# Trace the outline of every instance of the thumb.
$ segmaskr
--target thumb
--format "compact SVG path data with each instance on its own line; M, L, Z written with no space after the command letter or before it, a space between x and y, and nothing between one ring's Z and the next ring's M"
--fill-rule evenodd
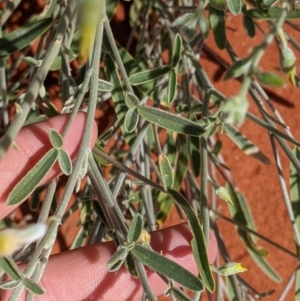
M15 141L13 146L11 146L0 162L0 219L4 217L17 207L15 206L8 206L5 204L9 194L17 183L19 182L42 157L52 147L49 138L50 128L62 133L68 121L69 115L60 115L50 119L24 127L20 132ZM80 111L75 118L73 123L64 140L63 148L70 156L73 161L75 159L84 133L84 126L86 119L86 114ZM54 166L40 184L41 185L51 181L62 173L58 165L56 163ZM90 143L90 147L93 147L97 137L97 126L94 122Z

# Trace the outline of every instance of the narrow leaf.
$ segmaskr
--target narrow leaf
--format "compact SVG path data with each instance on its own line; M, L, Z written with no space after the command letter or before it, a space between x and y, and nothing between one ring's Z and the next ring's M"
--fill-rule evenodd
M139 105L137 108L139 114L148 121L153 123L161 127L174 131L178 133L194 136L200 136L204 134L205 130L200 126L194 122L184 118L178 116L166 111L156 108L152 107L148 107Z
M244 59L238 60L231 65L227 71L224 78L226 80L233 78L235 78L248 73L248 71L251 65L251 60L248 58Z
M156 69L144 71L137 73L131 76L130 77L129 79L131 84L134 85L140 85L154 80L166 74L170 71L170 66L168 65L164 66L163 66Z
M199 137L190 136L189 139L189 156L193 172L196 178L197 177L198 177L200 173L200 142Z
M121 130L125 140L129 144L131 144L135 136L134 132L128 133L125 128L124 123L125 118L128 108L125 103L124 98L125 100L125 94L122 83L113 61L112 57L109 55L105 55L104 59L105 65L105 69L107 80L113 84L112 97L114 103L114 107L117 117L119 123L121 127Z
M59 151L55 149L50 149L32 169L21 179L8 196L7 205L16 205L20 203L20 202L28 197L45 177L50 170L53 166L57 159Z
M253 19L248 16L243 14L243 24L245 31L249 37L253 38L255 35L255 26L253 20Z
M172 188L173 184L174 184L174 180L172 167L167 156L163 154L160 154L158 158L159 168L160 168L160 172L164 186L164 187L166 190Z
M134 131L138 123L139 119L139 115L136 109L131 109L127 111L124 122L124 126L127 133L130 133Z
M212 8L214 7L209 6L209 12L210 10L209 19L210 23L213 31L214 39L218 48L220 49L224 49L226 45L225 20L225 12Z
M25 57L21 60L31 66L35 67L39 67L41 65L42 61L43 60L36 60L36 59L32 57L27 56Z
M40 36L49 28L52 23L52 18L45 18L33 22L28 24L23 27L16 30L2 38L0 38L0 58L3 58L17 51L22 49L28 45L33 41Z
M201 277L205 286L210 292L214 292L215 286L214 279L211 272L209 263L208 261L206 245L204 240L204 236L199 220L190 204L188 202L179 192L169 188L168 193L180 207L183 211L187 217L188 221L194 237L191 242L194 257Z
M138 244L130 251L133 256L145 264L153 270L173 280L183 286L191 290L195 291L199 291L203 290L203 286L200 279L184 268L176 263L154 251L147 247Z
M139 213L135 215L132 221L128 231L127 238L128 242L134 242L138 241L142 233L143 227L143 221L142 217Z
M13 260L7 257L0 256L0 269L1 269L9 276L13 279L19 282L23 280L23 276L21 272L13 261Z
M211 7L212 7L217 10L222 11L226 11L227 7L227 3L226 2L228 1L224 0L211 0L209 3Z
M93 156L97 163L100 165L106 166L110 166L111 164L111 163L103 158L97 154L93 152ZM96 149L102 152L106 153L104 148L100 145L101 144L97 142L94 147Z
M175 97L177 85L177 75L174 69L171 69L169 73L168 90L168 104L171 104L173 101Z
M251 9L246 11L245 14L251 18L255 19L268 20L274 20L278 19L282 12L282 8L276 7L271 7L266 14L263 14L260 9L254 8L256 9ZM294 9L296 10L291 10L288 12L286 17L285 20L299 20L300 18L300 9L298 8Z
M216 194L219 198L232 205L234 205L228 192L226 188L222 186L219 186L216 190Z
M264 164L269 165L270 163L269 159L249 140L243 135L234 127L229 124L224 124L223 127L226 133L229 137L245 154L254 158L258 160Z
M231 13L235 16L238 16L236 15L240 14L242 6L242 1L240 0L226 0L228 7Z
M51 129L50 132L49 136L50 140L50 141L52 145L55 149L61 149L63 145L63 139L61 135L56 131Z
M175 39L172 53L171 66L172 68L176 67L180 59L182 48L182 40L181 36L177 33L175 37Z
M72 171L72 162L70 157L68 153L67 154L63 149L59 150L58 159L59 165L62 171L65 175L70 175Z
M256 74L256 75L259 82L264 85L276 87L283 87L285 86L285 82L283 78L277 74L265 72L260 72Z
M31 292L37 295L41 295L45 293L45 292L41 286L37 283L31 280L32 279L25 278L23 281L24 286Z
M121 246L122 247L118 247L118 248L114 254L109 260L107 264L108 266L108 271L110 272L114 272L118 270L124 262L129 252L127 249Z
M13 289L20 285L20 282L19 281L11 280L6 282L5 282L1 284L0 285L0 289L5 290Z
M138 106L140 102L138 98L133 94L129 92L127 92L125 98L125 102L129 109L134 109Z
M109 92L113 89L113 85L109 82L101 79L98 79L98 91L105 92Z

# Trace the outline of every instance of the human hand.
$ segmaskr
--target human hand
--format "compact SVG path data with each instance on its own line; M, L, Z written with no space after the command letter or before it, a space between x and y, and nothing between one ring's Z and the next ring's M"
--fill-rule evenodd
M140 281L131 277L125 267L121 267L118 271L111 273L107 271L107 262L116 250L113 242L106 242L101 244L91 245L51 256L47 265L42 279L40 283L47 292L41 296L36 296L36 300L63 300L68 301L97 300L111 301L140 300L143 291L140 285ZM67 121L67 115L61 115L23 128L16 140L18 149L11 147L0 163L0 220L10 213L15 207L6 205L6 200L9 193L16 184L39 160L51 147L48 136L50 128L61 132ZM191 251L190 242L193 236L185 223L176 226L156 231L151 233L151 246L156 251L175 261L193 273L197 274L197 269ZM76 156L83 134L83 128L86 116L83 112L78 114L72 126L64 140L64 150L68 152L73 160ZM166 289L166 285L156 273L148 271L148 278L154 293L159 296ZM208 250L209 260L211 264L216 257L217 247L215 236L211 232ZM62 174L57 163L48 174L41 184L44 184ZM92 149L97 137L97 127L94 123L90 145ZM0 299L6 300L11 293L4 290ZM25 300L24 294L20 300Z

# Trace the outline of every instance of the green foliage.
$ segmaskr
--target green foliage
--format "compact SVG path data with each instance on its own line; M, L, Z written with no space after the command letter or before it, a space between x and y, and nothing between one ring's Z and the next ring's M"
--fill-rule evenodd
M291 221L297 254L291 254L299 259L300 247L299 181L300 165L299 142L276 111L272 88L279 89L287 84L285 75L295 88L300 87L297 72L299 44L292 36L300 30L295 24L285 22L300 20L300 11L297 3L272 0L255 0L250 3L239 0L179 1L171 7L166 1L151 1L137 0L128 2L131 31L124 33L125 39L112 30L111 22L119 6L117 0L61 1L53 0L42 13L31 16L27 23L12 31L7 16L16 17L16 9L10 6L4 9L1 18L0 53L0 160L5 160L7 150L24 151L16 138L22 127L64 113L70 113L61 132L50 129L46 152L41 150L33 164L28 163L25 175L10 189L7 204L18 205L25 199L30 198L30 208L45 222L55 209L49 232L36 248L33 258L29 247L11 257L0 256L0 269L12 279L0 284L0 289L15 289L10 300L17 300L23 289L28 290L30 300L34 294L43 294L44 290L34 279L41 279L48 257L41 268L29 273L19 271L14 261L21 256L29 267L35 266L54 244L60 224L65 223L74 210L80 211L78 221L79 229L71 244L70 249L112 239L118 247L107 264L109 272L114 272L124 265L132 276L140 280L148 300L155 300L147 279L144 264L170 282L165 291L179 300L192 300L183 291L173 286L173 281L196 292L206 289L208 294L226 288L230 300L241 300L241 292L249 294L248 299L259 298L269 295L272 291L258 294L251 281L246 282L241 274L235 278L234 273L247 272L240 263L228 262L223 266L213 266L209 264L208 247L209 229L212 222L219 244L219 255L228 260L232 250L226 250L218 220L212 219L213 214L233 223L246 251L265 275L277 283L282 279L266 259L269 252L258 245L257 235L282 251L280 246L258 233L254 223L256 219L269 221L264 211L257 216L252 215L250 205L238 188L240 179L236 179L223 155L229 139L238 148L232 156L242 151L241 158L249 156L266 165L275 162L288 215ZM152 250L149 233L165 222L175 206L179 219L187 221L192 238L189 242L199 276L195 276L172 260ZM73 164L64 144L65 138L79 110L87 112L83 133ZM260 145L249 139L251 133L244 134L243 125L247 119L254 123L253 132L259 127L265 133L266 141L270 141L274 156L273 161L260 151ZM55 182L39 187L54 165L69 177L62 197L55 194ZM228 80L228 87L236 85L235 96L230 89L220 92L215 77L202 60L208 52L212 61L225 75L221 80ZM265 71L261 62L269 59L265 52L274 40L278 46L278 69ZM287 189L280 161L283 153L290 161L290 197ZM231 21L239 15L238 19L245 32L238 40L233 39ZM89 144L95 115L97 119L100 137L91 152ZM239 57L236 50L237 43L258 36ZM221 216L220 198L227 203L230 217ZM300 301L299 288L300 268L296 272L295 298ZM209 49L206 40L212 39L216 49ZM53 90L59 95L59 105L53 101ZM267 196L265 200L258 200L269 206L271 197ZM71 196L76 190L76 201L70 204ZM14 216L8 216L9 224L15 224ZM212 271L220 275L215 284ZM225 64L220 59L219 54L227 59ZM47 191L45 201L39 198ZM291 143L297 147L293 150L289 149ZM53 79L58 80L53 89ZM88 180L82 181L87 174Z

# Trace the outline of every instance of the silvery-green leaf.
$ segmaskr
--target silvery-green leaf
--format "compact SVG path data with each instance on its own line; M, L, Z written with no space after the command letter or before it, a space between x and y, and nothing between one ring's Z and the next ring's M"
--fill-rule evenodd
M173 171L171 165L167 156L163 154L160 154L158 158L158 160L160 171L161 176L164 186L164 187L166 190L172 188L174 183Z
M17 51L22 49L28 45L33 41L40 36L49 28L52 23L52 18L43 18L45 19L40 19L30 23L16 30L1 38L0 39L0 58L3 58Z
M31 292L37 295L41 295L45 293L45 292L41 286L37 283L30 279L26 278L22 280L22 282L25 287Z
M120 247L118 247L118 248L114 254L109 260L107 264L108 266L108 271L110 272L114 272L118 270L124 262L129 252L127 249L122 246Z
M168 90L168 104L171 104L173 101L175 97L177 86L177 75L174 69L171 69L169 73Z
M62 171L65 175L70 175L72 171L72 162L70 157L68 153L61 149L60 151L59 149L58 159L59 165Z
M140 85L154 80L161 77L169 72L171 67L168 65L160 67L152 70L148 70L137 73L131 76L130 77L129 79L131 84L134 85Z
M139 119L139 115L137 110L135 109L129 109L126 114L124 122L124 125L126 132L130 133L134 131L138 123Z
M218 186L220 187L216 188L216 195L221 199L232 205L234 205L228 192L226 188L222 186Z
M11 280L6 282L5 282L1 284L0 285L0 289L5 290L13 289L20 285L20 281Z
M135 215L132 221L128 231L127 238L128 242L134 242L138 241L141 235L143 228L143 221L142 217L139 213Z
M51 129L50 132L49 136L50 140L50 141L52 145L55 149L61 149L63 145L63 139L61 135L56 131Z
M13 260L7 257L0 256L0 269L2 270L9 276L13 279L19 282L23 280L24 277L23 276L21 272L13 261Z
M210 0L209 5L215 9L218 10L222 11L226 11L227 7L227 5L226 0Z
M173 47L171 63L171 67L176 67L180 59L182 47L182 40L181 36L177 33L175 37L175 39Z
M235 16L238 16L236 15L240 14L242 6L242 1L240 0L226 0L228 7L231 13Z
M27 56L23 58L22 61L23 61L29 65L35 67L39 67L41 65L42 61L43 60L36 60L36 59L32 57Z
M231 65L227 71L224 78L226 80L233 78L235 78L248 73L250 67L252 63L251 62L250 58L248 58L244 59L238 60Z
M228 276L247 271L247 269L240 264L242 263L231 262L229 262L227 263L221 267L214 269L214 271L220 275L224 276Z
M28 197L45 177L57 160L59 151L56 149L50 149L40 160L18 183L13 189L8 196L7 205L16 205Z
M101 79L98 79L98 91L104 92L108 92L112 90L113 89L113 85L109 82Z
M125 98L125 102L129 109L134 109L138 106L140 102L138 98L133 94L129 92L127 92Z
M168 129L180 133L193 136L200 136L204 134L205 130L201 126L190 120L184 118L163 110L157 108L138 105L137 109L139 114L148 121L166 129Z
M244 121L248 108L248 101L241 97L237 96L232 98L227 101L226 102L223 107L224 121L227 123L240 127Z
M201 280L190 272L181 266L160 254L147 247L137 244L136 244L134 248L130 251L134 257L135 257L146 265L153 270L173 280L183 286L191 290L195 291L199 291L203 290L203 286Z

